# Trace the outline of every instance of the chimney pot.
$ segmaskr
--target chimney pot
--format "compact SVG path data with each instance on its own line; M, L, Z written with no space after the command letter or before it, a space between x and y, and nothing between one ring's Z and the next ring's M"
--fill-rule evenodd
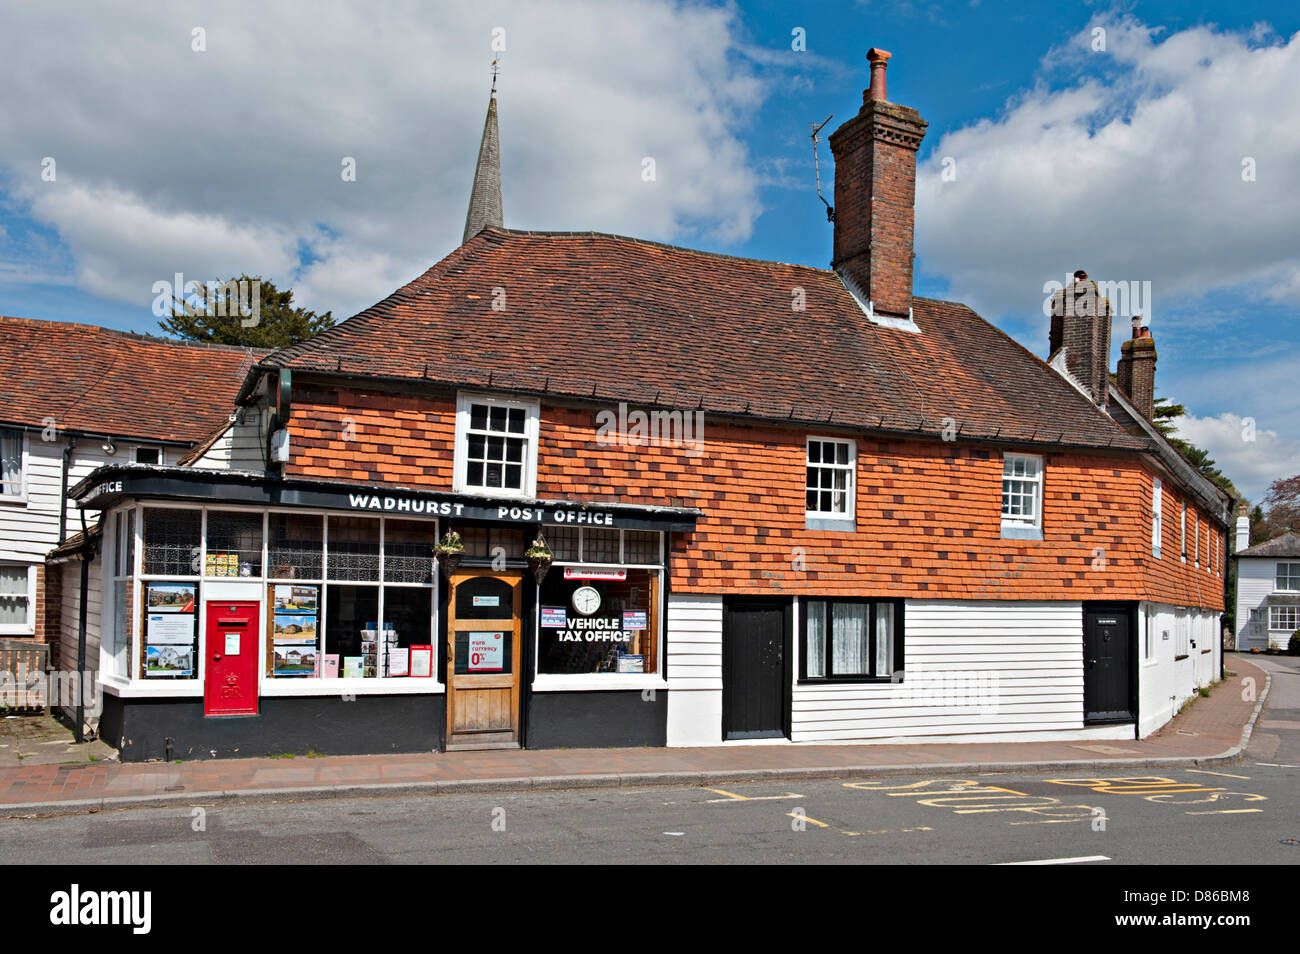
M887 101L886 77L887 61L893 55L889 52L876 48L871 48L866 55L870 65L870 75L869 100L883 102Z
M886 101L885 71L890 52L872 47L866 55L871 65L871 83L858 114L845 123L828 138L835 161L835 203L833 268L883 315L908 317L912 303L916 154L928 125L914 109Z

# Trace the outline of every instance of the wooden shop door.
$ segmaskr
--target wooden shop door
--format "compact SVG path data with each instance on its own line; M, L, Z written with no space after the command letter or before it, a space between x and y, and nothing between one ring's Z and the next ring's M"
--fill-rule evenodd
M447 632L447 729L445 750L519 748L520 657L523 572L517 571L464 570L451 575Z

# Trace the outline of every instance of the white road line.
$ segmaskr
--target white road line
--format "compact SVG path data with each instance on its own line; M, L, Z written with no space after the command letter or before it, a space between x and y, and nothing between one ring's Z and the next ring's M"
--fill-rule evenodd
M998 866L1027 865L1049 865L1072 864L1112 860L1106 856L1082 856L1080 857L1062 858L1030 861L998 863Z

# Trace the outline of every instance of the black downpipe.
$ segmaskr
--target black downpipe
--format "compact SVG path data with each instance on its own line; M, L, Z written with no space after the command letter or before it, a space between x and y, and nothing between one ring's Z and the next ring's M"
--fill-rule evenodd
M60 545L66 540L66 525L68 485L71 455L76 446L76 437L70 434L62 453L62 465L58 541Z
M86 670L86 645L88 610L88 592L90 565L94 558L95 548L86 531L84 510L81 515L84 539L79 555L81 564L77 662L77 676L73 683L77 691L75 734L75 742L80 743L85 742L84 731L84 708L85 688L82 684Z

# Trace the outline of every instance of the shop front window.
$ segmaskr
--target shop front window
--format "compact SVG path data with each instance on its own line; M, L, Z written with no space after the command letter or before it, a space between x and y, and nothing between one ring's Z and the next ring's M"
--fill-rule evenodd
M437 526L433 521L328 516L324 532L327 554L319 583L284 571L320 572L318 543L321 518L272 514L269 526L272 573L277 579L292 578L300 582L267 584L273 603L273 645L268 647L268 675L277 678L305 677L363 679L412 676L412 648L423 654L425 676L434 641L434 585L432 549L437 539Z
M541 585L538 672L542 674L569 675L604 673L654 673L658 671L658 570L632 568L613 570L585 569L579 566L554 567Z
M207 531L204 575L210 577L261 577L263 513L258 512L228 511L209 510L207 514Z
M331 517L328 527L328 576L335 580L378 581L380 547L379 520L371 518L347 517Z
M323 553L323 518L318 515L271 513L268 519L269 576L276 579L322 579Z
M144 513L143 544L143 573L149 575L178 576L197 576L199 571L202 513L199 509L147 508Z

